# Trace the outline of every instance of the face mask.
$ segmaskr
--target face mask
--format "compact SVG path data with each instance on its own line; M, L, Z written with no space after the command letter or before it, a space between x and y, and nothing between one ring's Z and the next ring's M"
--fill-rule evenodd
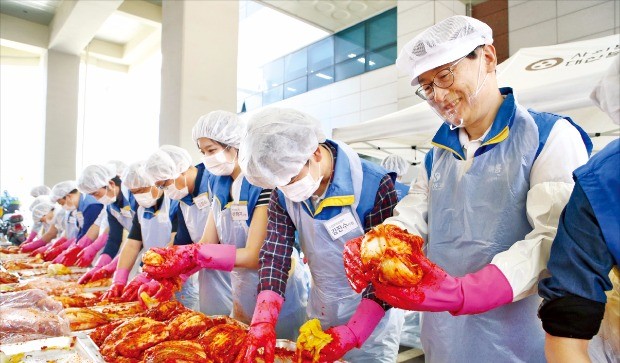
M319 177L315 182L309 170L307 175L303 178L291 184L283 186L278 187L283 193L287 198L294 202L301 202L306 200L312 196L315 191L319 188L322 179L321 172L321 166L319 162Z
M108 196L108 188L106 185L106 193L100 198L98 200L101 204L106 205L107 205L111 204L116 201L116 198Z
M189 194L188 187L187 188L186 176L185 179L185 187L181 189L177 189L174 182L166 189L164 190L164 194L169 198L173 200L179 200L183 198L187 195Z
M145 208L148 208L154 206L159 198L155 197L153 197L151 191L143 193L135 194L134 195L134 196L136 200L139 205Z
M236 156L231 162L226 161L225 149L211 155L203 155L203 163L209 172L214 175L231 175L234 169Z

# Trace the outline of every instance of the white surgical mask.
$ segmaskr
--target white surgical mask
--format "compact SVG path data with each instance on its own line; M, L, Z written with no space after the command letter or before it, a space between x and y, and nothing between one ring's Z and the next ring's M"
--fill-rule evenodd
M177 189L173 180L173 182L168 188L164 190L164 194L169 198L173 200L179 200L183 198L189 194L187 183L187 179L185 175L185 187L181 189Z
M301 202L306 200L312 196L315 191L319 188L322 179L321 172L321 167L320 162L318 168L319 174L318 180L314 180L309 170L307 175L301 179L291 184L278 187L287 198L294 202Z
M100 203L104 205L108 205L114 203L116 200L116 198L108 196L108 193L109 189L106 185L106 191L104 195L101 198L97 199Z
M143 193L135 194L134 195L134 196L136 200L139 205L145 208L148 208L154 206L159 198L155 197L153 197L151 191Z
M226 161L225 149L224 149L212 155L203 155L203 163L209 172L214 175L231 175L234 169L236 156L231 162Z

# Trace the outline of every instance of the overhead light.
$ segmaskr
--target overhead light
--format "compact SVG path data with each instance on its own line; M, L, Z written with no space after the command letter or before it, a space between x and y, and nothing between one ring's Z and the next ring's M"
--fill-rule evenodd
M375 64L375 62L371 61L369 61L369 65L372 66L376 65Z
M363 57L361 57L356 60L361 63L365 63L365 58Z
M353 53L349 53L351 54L348 54L348 58L355 58L357 55Z
M287 87L287 90L293 92L297 91L296 90L296 89L291 87Z
M333 79L333 77L324 74L319 72L320 73L316 73L315 75L320 78L324 79L329 80Z

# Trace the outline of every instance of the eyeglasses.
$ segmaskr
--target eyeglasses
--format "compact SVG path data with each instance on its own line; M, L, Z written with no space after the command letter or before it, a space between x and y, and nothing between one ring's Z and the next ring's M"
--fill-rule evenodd
M467 56L464 56L457 60L450 66L440 71L435 74L431 83L422 85L415 91L415 94L422 99L426 101L434 97L434 86L445 89L451 86L454 82L454 77L453 68Z

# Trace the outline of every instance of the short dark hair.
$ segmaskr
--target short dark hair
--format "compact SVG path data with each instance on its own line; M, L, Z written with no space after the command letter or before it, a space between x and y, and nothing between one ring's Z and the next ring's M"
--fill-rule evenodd
M478 55L477 54L476 52L479 48L484 47L484 44L482 44L473 49L466 57L470 59L476 59Z

